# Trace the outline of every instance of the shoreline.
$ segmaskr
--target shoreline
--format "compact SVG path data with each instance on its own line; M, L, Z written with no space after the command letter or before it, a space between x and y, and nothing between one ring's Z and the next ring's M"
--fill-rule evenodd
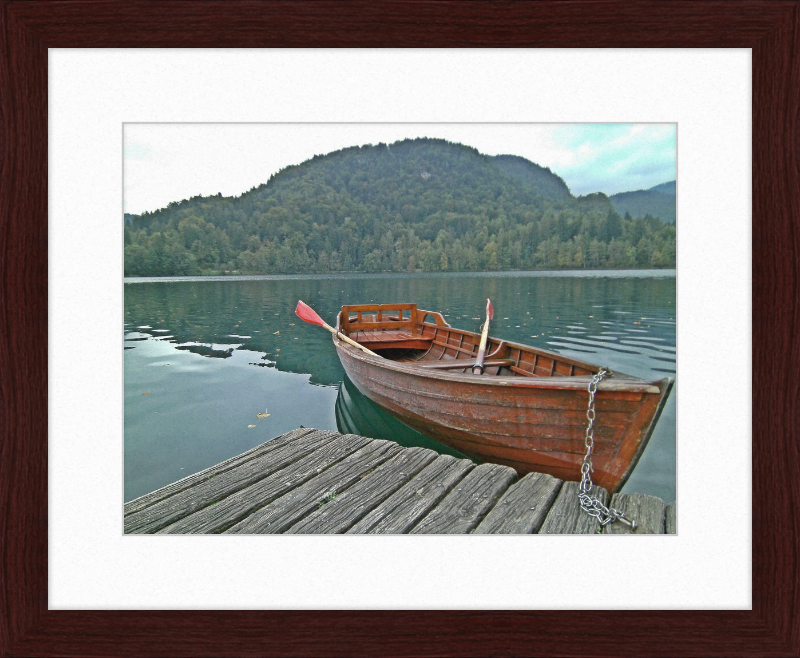
M465 275L483 277L512 277L516 276L537 277L558 277L627 278L631 277L654 278L671 278L677 275L676 269L665 268L661 269L591 269L533 270L446 272L377 272L373 273L357 272L273 274L228 274L183 276L177 275L155 276L123 276L123 283L142 283L196 281L242 281L265 280L317 279L392 278L457 278Z

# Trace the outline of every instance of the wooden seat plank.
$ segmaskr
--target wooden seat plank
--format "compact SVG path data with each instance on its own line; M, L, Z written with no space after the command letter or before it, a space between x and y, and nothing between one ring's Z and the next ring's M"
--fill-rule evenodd
M433 340L431 337L425 337L420 334L415 334L406 330L365 330L352 331L350 335L354 340L363 339L379 341L390 341L398 339L409 339L411 338L428 341L429 342Z
M419 365L424 368L434 370L457 369L470 368L477 363L477 359L454 359L447 361L442 361L430 363L420 363ZM507 367L514 364L514 359L496 359L492 360L486 360L483 364L485 368L492 367Z
M471 355L475 355L475 350L471 348L467 348L457 345L451 344L438 340L433 339L432 342L435 345L443 348L443 351L448 349L456 351L462 353Z
M350 335L352 338L368 349L427 349L432 341L432 337L427 337L404 330L383 330L377 331L359 330Z

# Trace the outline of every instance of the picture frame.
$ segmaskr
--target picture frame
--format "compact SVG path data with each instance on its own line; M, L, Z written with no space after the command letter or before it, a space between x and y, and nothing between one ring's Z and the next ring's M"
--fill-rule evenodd
M795 529L800 492L794 481L799 468L793 375L800 371L794 335L798 312L798 233L800 179L797 175L800 68L796 55L800 26L800 2L623 3L619 2L456 3L447 1L306 3L296 2L68 2L1 2L4 51L0 82L4 146L0 182L3 333L0 337L3 418L0 451L0 508L3 517L0 634L0 655L335 655L568 655L573 654L623 656L667 655L790 656L800 653L798 545ZM262 47L573 48L752 48L753 73L752 384L753 442L752 611L358 611L48 611L47 384L48 297L47 140L47 48L174 47Z

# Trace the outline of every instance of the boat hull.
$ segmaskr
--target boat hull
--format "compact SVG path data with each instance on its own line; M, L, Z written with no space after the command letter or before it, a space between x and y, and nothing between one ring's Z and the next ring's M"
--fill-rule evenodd
M338 355L349 378L364 395L409 426L476 460L509 465L520 473L543 472L564 480L578 481L585 452L589 377L478 377L467 374L444 374L422 370L417 366L368 355L334 338ZM649 439L672 386L672 379L651 382L611 378L600 383L596 397L596 418L594 426L593 482L611 492L618 491L631 474Z

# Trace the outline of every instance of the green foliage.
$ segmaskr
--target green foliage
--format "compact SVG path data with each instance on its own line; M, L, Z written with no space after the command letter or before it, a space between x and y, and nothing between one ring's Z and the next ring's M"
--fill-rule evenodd
M440 140L420 139L344 149L282 170L264 184L236 198L201 197L170 203L166 209L125 218L125 275L184 275L235 271L244 273L461 271L527 269L675 267L675 230L650 217L635 219L620 217L605 194L574 198L560 178L548 170L515 156L486 157L473 148Z

